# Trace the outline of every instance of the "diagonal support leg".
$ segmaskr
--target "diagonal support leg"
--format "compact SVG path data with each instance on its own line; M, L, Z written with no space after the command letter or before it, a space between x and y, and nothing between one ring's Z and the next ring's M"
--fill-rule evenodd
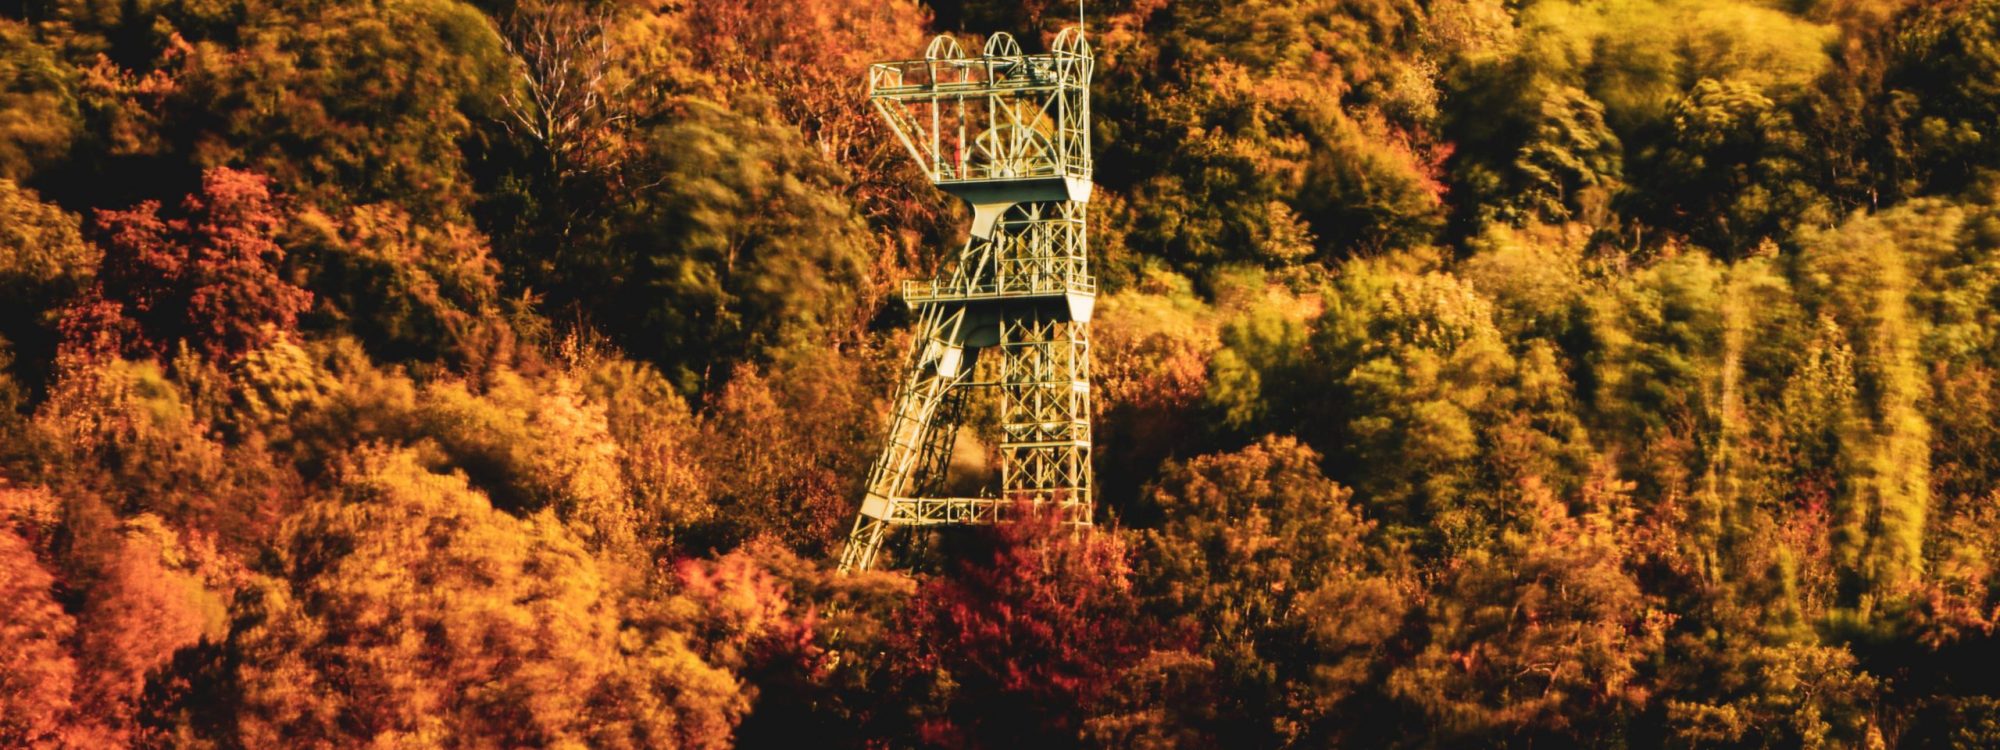
M936 481L948 460L958 415L956 386L971 369L973 354L964 345L966 311L963 306L931 305L925 308L911 354L909 373L899 390L887 443L872 468L861 513L843 551L840 571L870 568L888 532L896 498L908 497Z

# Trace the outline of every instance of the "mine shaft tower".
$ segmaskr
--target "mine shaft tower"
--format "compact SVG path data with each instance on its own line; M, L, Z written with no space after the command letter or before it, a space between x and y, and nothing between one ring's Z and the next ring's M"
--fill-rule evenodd
M1081 528L1093 522L1089 325L1096 291L1087 263L1086 204L1092 189L1088 87L1094 62L1080 26L1059 33L1048 53L1028 54L1005 32L991 36L979 56L968 56L953 37L942 34L931 42L923 60L878 63L868 70L871 101L937 187L970 203L974 219L965 247L929 280L904 282L903 295L918 320L915 337L896 400L886 444L870 471L860 513L840 560L841 572L872 568L891 527L995 523L1014 513L1054 512L1061 523ZM999 394L999 496L952 497L940 496L968 396L975 391ZM980 357L999 357L989 382L972 378Z

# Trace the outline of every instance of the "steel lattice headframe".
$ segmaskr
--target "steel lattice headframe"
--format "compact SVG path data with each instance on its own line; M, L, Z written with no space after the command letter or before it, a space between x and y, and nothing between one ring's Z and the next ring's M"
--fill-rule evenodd
M993 523L1017 512L1055 512L1066 525L1087 526L1093 521L1089 327L1096 285L1088 270L1086 205L1092 189L1088 87L1094 62L1080 27L1059 33L1048 53L1028 54L1006 33L992 35L979 56L968 56L952 36L933 39L924 59L874 64L869 71L870 98L935 185L969 202L975 218L966 246L930 280L906 282L903 295L919 320L908 364L898 392L886 444L869 474L865 499L840 563L841 571L872 568L889 530L894 526ZM940 496L968 396L975 390L998 391L1001 471L998 495L974 497ZM983 383L971 377L983 355L999 357L981 370L993 376Z

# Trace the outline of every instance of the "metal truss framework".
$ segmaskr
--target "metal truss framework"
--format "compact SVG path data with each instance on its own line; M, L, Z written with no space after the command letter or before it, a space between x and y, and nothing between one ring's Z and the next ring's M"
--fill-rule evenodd
M948 34L932 41L923 60L882 63L870 67L870 98L935 185L971 203L975 216L970 239L930 280L905 282L904 297L916 313L917 327L884 446L868 477L866 495L839 565L842 571L871 569L893 527L996 523L1018 513L1055 512L1062 523L1082 528L1093 523L1089 327L1096 285L1088 270L1086 205L1091 189L1088 86L1093 62L1079 27L1062 31L1048 53L1029 55L1006 33L992 35L979 57L969 57ZM976 391L998 394L1000 474L998 494L978 497L940 497L968 398ZM991 381L974 380L975 370L993 376ZM981 370L982 358L999 358Z

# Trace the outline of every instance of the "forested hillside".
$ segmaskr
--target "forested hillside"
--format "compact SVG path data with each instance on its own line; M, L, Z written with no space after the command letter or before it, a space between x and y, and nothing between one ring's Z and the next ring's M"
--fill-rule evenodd
M0 748L563 748L2000 747L2000 0L1091 0L1097 195L1091 201L1099 532L1077 537L1034 522L981 531L903 535L888 571L840 577L833 567L883 431L912 321L896 290L963 243L969 212L927 183L865 100L865 64L920 55L930 34L1010 31L1037 50L1076 17L1070 0L9 0L0 18Z

